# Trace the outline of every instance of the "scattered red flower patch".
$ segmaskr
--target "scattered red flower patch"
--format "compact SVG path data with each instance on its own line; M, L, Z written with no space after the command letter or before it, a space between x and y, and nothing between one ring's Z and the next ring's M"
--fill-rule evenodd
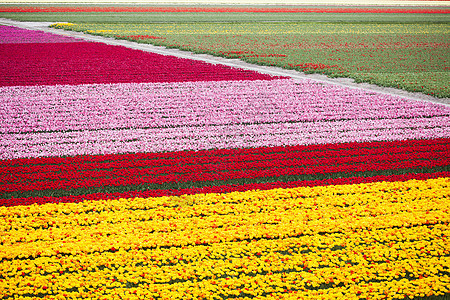
M320 69L324 69L337 68L340 66L334 65L327 65L320 63L301 63L303 64L299 64L293 65L294 64L289 64L290 67L295 67L307 70L308 69L314 69L312 70Z
M116 35L116 37L121 38L128 38L138 40L155 39L166 39L163 37L154 36L146 35L134 35L124 36Z

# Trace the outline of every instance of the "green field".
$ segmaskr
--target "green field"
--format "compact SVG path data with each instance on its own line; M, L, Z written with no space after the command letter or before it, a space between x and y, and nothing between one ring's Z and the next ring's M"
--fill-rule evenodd
M14 5L14 8L32 9L28 12L5 12L13 6L6 4L0 4L0 18L7 18L20 21L49 22L94 23L160 23L213 22L336 22L366 22L389 23L450 23L450 14L441 12L448 10L446 6L432 7L382 6L366 6L302 5L269 5L239 5L227 6L209 5L205 6L199 5L194 8L207 10L203 12L186 12L186 9L192 9L192 6L180 5L163 5L169 11L163 12L152 12L152 9L159 9L162 5L116 4L77 4L76 8L88 10L73 12L73 4L23 4ZM362 10L371 10L375 9L386 10L381 13L346 13L330 12L326 13L308 12L292 12L296 9L323 10L338 10L343 8L348 9L356 8ZM265 9L282 9L286 12L269 13L258 11ZM119 10L115 12L108 11L95 12L95 9L112 8ZM240 10L241 12L225 11L213 11L217 8L221 9ZM423 13L399 13L412 9ZM59 9L59 12L50 12L48 8ZM169 10L180 9L179 13ZM386 13L390 10L395 10L395 13ZM255 11L242 12L247 9ZM431 8L435 12L429 14ZM129 9L136 11L130 13Z
M0 18L7 18L20 21L39 22L61 22L84 23L168 23L177 22L175 23L191 22L277 22L281 21L300 22L368 22L391 23L446 23L450 21L450 16L447 14L398 14L388 13L374 14L342 13L327 13L325 14L313 13L221 13L211 12L197 13L143 13L123 12L115 13L85 12L81 13L0 13Z
M204 53L231 58L238 58L248 62L263 65L269 65L311 73L320 73L332 77L348 77L360 82L366 82L382 86L398 88L413 92L420 92L442 98L450 97L450 24L398 23L346 23L308 22L242 22L240 23L187 23L123 24L101 23L59 24L52 27L85 32L91 34L129 40L191 51L198 53Z

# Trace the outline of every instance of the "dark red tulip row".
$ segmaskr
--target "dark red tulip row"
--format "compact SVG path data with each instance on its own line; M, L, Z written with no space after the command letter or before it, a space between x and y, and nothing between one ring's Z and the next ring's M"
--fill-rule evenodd
M233 68L227 66L209 64L204 62L151 53L119 46L108 45L101 43L80 42L72 43L39 43L17 44L0 44L0 52L2 56L0 63L0 86L50 85L65 84L73 85L95 83L99 84L122 83L211 81L236 80L267 80L281 78L251 71Z

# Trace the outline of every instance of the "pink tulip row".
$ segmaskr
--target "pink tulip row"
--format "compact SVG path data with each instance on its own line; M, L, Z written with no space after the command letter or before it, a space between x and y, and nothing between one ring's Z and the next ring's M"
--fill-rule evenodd
M70 37L53 34L41 31L35 31L24 29L19 28L11 26L4 26L0 25L0 44L13 43L60 43L77 42L81 42L82 40Z
M0 133L13 133L79 130L133 129L144 128L204 126L233 126L237 124L248 124L328 121L333 122L345 120L353 124L357 122L370 122L382 119L401 119L446 116L450 115L450 108L429 103L408 101L399 97L323 84L307 80L297 81L285 79L267 81L250 81L200 82L168 83L118 84L104 85L6 87L0 88L0 100L4 108L0 113L2 121Z
M209 125L196 127L187 126L172 128L152 128L144 129L134 128L114 130L70 131L4 134L0 142L0 159L8 159L32 157L96 154L106 154L148 152L156 152L209 149L264 147L292 145L302 145L353 142L388 141L416 139L450 138L450 116L428 118L363 120L326 121L287 123L253 124L235 124L220 126L213 126Z

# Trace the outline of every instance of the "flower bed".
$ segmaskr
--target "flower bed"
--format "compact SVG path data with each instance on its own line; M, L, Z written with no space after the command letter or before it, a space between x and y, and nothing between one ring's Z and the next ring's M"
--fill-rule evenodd
M11 107L9 115L5 115L1 132L8 134L0 143L1 149L0 158L6 159L47 156L105 154L237 148L264 147L375 141L449 137L450 112L448 107L424 102L415 102L392 96L359 90L320 84L310 81L300 81L270 78L273 80L233 81L199 81L183 83L131 84L30 87L0 87L0 99ZM151 79L156 81L167 76L159 73ZM37 103L31 104L30 99L42 99ZM174 74L168 73L175 80Z
M7 71L0 82L1 119L0 164L0 298L24 299L378 299L409 298L450 294L449 210L450 178L450 107L443 105L414 101L384 94L317 83L309 80L295 80L142 52L121 47L72 40L62 41L53 36L0 27L0 32L14 32L14 37L3 49L18 49L1 62ZM28 73L20 73L23 62L14 70L14 62L28 61Z
M0 44L0 52L3 53L3 58L0 62L0 67L3 71L0 75L0 86L61 85L75 85L91 83L150 82L175 82L192 81L241 80L270 79L270 76L254 72L235 69L225 66L208 64L203 62L176 58L126 48L122 46L111 46L100 43L80 42L75 41L55 43L51 34L49 42L29 43L10 43ZM21 30L9 29L4 30L14 35L20 35ZM28 40L35 36L34 31L29 31L29 34L23 34Z
M323 299L372 299L415 296L438 295L449 291L448 206L446 198L450 191L450 182L447 177L429 180L320 187L311 187L173 197L88 201L77 204L51 204L23 207L19 206L1 209L3 233L2 240L2 276L6 284L3 289L5 295L39 295L53 299L68 297L83 298L88 297L116 299L123 297L134 299L200 299L246 297L262 299L308 299L312 298Z

